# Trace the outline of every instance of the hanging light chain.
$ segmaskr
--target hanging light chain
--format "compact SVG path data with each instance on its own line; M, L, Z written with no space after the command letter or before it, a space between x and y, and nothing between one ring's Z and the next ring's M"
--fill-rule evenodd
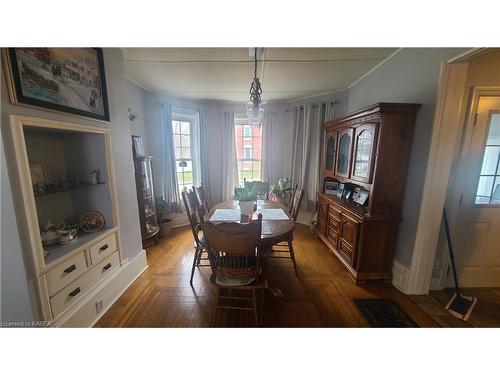
M254 105L256 108L262 101L261 96L262 92L262 88L259 80L256 75L257 71L257 48L254 48L254 78L251 85L249 93L250 93L250 100Z

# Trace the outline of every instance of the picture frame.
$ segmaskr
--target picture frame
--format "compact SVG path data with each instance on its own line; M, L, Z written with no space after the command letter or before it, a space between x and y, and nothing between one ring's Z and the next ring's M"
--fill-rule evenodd
M339 183L337 193L336 192L337 197L342 197L344 192L345 186L345 184L343 183Z
M352 199L355 202L361 205L365 205L365 204L367 201L369 195L369 191L366 190L361 188L356 188L354 191Z
M46 169L44 164L39 162L30 162L29 165L30 172L32 183L33 185L40 184L46 184L47 182L47 176Z
M110 121L106 82L102 49L98 48L2 48L2 56L9 96L11 103L74 115L106 122Z
M145 156L144 146L143 139L142 137L134 135L132 135L132 139L133 151L134 157L140 157Z
M337 181L325 181L325 183L324 190L325 194L334 195L336 195L338 190L339 184L339 182Z

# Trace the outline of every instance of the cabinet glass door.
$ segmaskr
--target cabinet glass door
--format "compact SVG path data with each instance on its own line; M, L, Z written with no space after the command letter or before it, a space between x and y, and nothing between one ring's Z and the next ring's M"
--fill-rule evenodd
M327 133L326 136L325 159L326 157L325 164L325 169L329 171L334 172L335 161L337 149L337 133Z
M356 130L354 159L352 175L351 179L369 183L371 182L371 176L373 168L373 157L375 148L376 132L377 128L376 124L366 124L358 127Z
M336 167L336 174L343 177L349 178L352 141L352 137L353 129L350 128L339 131L339 146L337 162Z

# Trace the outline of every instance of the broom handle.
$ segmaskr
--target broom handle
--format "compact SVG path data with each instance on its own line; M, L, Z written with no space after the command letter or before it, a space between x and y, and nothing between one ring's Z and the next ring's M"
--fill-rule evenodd
M458 281L456 269L455 264L454 254L449 229L446 211L445 206L443 209L443 216L445 228L446 238L447 236L448 247L452 268L455 284L456 293L458 297L461 297Z

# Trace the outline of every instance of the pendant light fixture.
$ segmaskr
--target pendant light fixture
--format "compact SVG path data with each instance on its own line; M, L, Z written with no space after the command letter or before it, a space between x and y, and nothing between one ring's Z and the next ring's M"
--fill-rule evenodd
M260 82L258 77L257 79L257 48L254 48L254 78L251 84L250 91L250 101L246 105L248 119L250 126L260 128L263 122L266 107L266 103L262 102L261 96L262 92L262 88Z

